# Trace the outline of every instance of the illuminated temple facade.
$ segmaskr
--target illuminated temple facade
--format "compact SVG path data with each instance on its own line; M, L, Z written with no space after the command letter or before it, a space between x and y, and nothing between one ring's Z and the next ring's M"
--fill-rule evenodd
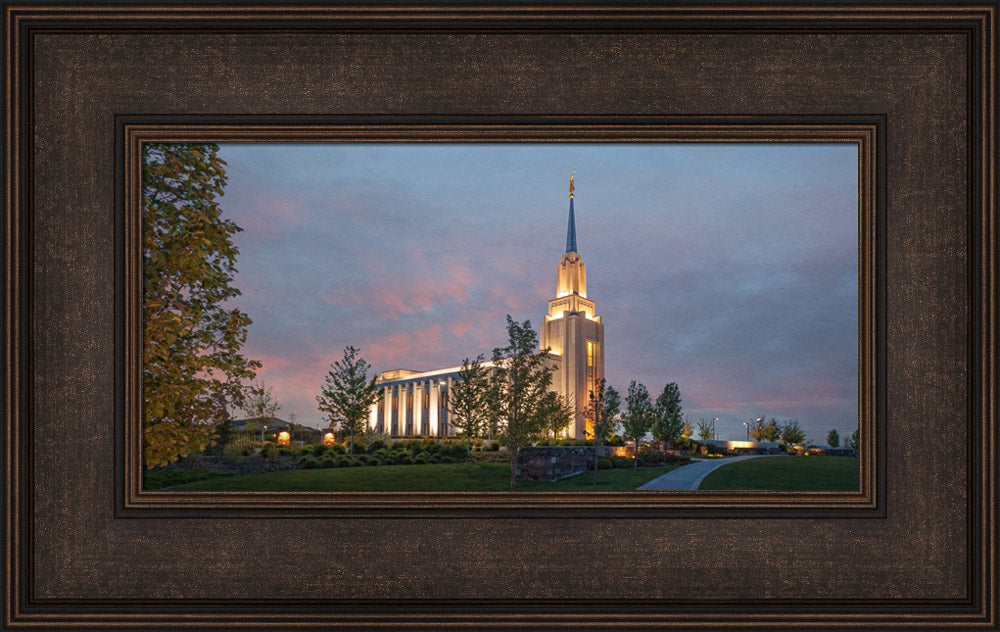
M604 329L600 317L596 315L594 302L587 297L586 267L577 248L574 205L574 179L571 177L566 247L558 268L555 299L550 300L539 333L540 349L549 348L549 363L554 370L551 388L576 406L575 419L564 432L566 438L584 438L589 436L591 421L586 417L590 394L604 375ZM380 373L377 381L382 397L370 410L369 426L397 438L420 435L439 437L455 433L448 424L447 396L458 377L460 366L423 372L400 369Z

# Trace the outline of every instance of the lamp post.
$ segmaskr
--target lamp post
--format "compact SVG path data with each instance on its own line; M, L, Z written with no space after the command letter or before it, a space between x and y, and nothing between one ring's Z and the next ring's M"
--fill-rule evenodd
M712 421L712 439L717 441L717 437L715 423L720 420L719 419L718 417L714 417Z
M744 427L745 425L746 431L746 435L748 442L750 437L749 432L749 422L743 422Z
M262 427L261 434L261 445L262 449L263 449L265 441L265 432L267 429L267 425L263 425Z

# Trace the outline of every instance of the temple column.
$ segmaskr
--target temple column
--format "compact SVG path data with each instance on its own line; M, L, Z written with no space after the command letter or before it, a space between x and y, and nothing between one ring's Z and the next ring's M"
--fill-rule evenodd
M430 423L429 434L434 437L438 436L440 419L439 406L440 388L438 384L435 380L430 380L429 385L430 402L429 405L429 421Z

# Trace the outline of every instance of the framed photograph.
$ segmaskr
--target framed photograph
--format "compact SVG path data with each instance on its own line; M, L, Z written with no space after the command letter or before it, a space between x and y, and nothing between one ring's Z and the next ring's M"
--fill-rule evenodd
M141 200L124 213L142 232L142 280L124 280L142 293L143 488L179 491L651 491L736 490L860 492L860 450L859 369L875 351L859 348L859 287L869 298L876 279L859 277L859 269L874 270L857 237L871 225L874 206L858 194L875 172L869 127L784 130L787 141L751 142L762 130L743 125L696 142L489 142L381 142L211 143L141 141ZM765 456L804 457L742 463ZM218 187L194 187L208 177ZM226 129L247 139L252 130ZM197 378L212 371L226 379ZM595 123L575 131L597 132Z
M5 627L12 629L440 628L996 628L996 5L671 5L245 5L176 3L131 6L3 1L5 96ZM226 405L200 414L246 436L227 457L307 463L304 473L336 471L323 452L366 447L343 471L372 472L424 467L461 427L450 373L466 356L437 338L406 348L407 333L389 337L389 347L426 355L377 355L381 400L368 402L356 428L331 403L326 420L300 402L328 396L278 369L317 356L328 367L346 346L374 350L387 324L361 314L369 329L303 331L350 317L322 310L300 319L322 289L301 280L333 272L356 287L323 286L361 306L382 305L397 318L421 310L474 355L505 344L502 320L490 346L466 320L429 308L414 268L456 270L454 235L418 249L446 227L468 236L464 220L485 226L496 241L491 250L540 276L511 322L529 318L554 362L570 355L569 320L580 320L579 386L611 366L622 392L630 379L651 364L634 345L605 364L600 297L586 293L589 244L609 243L620 251L655 233L655 210L631 240L614 241L621 222L609 213L584 238L584 182L605 178L603 203L641 206L639 169L664 170L667 159L634 159L635 150L726 148L802 197L710 177L727 169L723 153L673 158L688 195L684 230L709 235L719 256L734 250L741 231L779 266L768 273L776 285L791 284L780 270L798 272L801 335L775 352L789 385L833 379L830 364L797 360L848 345L849 383L856 456L783 457L790 463L855 458L857 487L660 491L523 488L513 491L407 486L323 488L143 484L149 466L227 446L217 437L188 451L151 451L144 430L169 417L166 404L153 400L148 307L154 299L148 228L154 201L146 177L215 156L231 161L227 193L257 214L240 218L254 241L235 242L254 275L238 279L256 294L225 306L298 333L255 349L260 377L272 382L300 421L276 418L260 382L261 415L237 420ZM748 363L722 340L754 339L751 320L721 319L718 328L684 332L651 294L629 297L622 272L606 289L680 348L701 335L715 362ZM680 383L690 413L703 415L705 452L749 449L753 413L715 413L706 394ZM550 237L521 214L530 178L558 168L553 261L548 273L533 258ZM539 449L549 465L582 448L594 420L579 406ZM353 209L353 217L326 209L295 234L281 232L302 208L277 199L290 190ZM736 277L738 262L719 268L674 243L689 259L688 286L709 286L712 276ZM461 182L484 178L508 184L490 204L469 207ZM843 258L850 269L849 339L824 339L820 322L844 320ZM652 281L663 284L680 259L642 241ZM824 209L836 201L850 221L789 213L789 203ZM520 446L496 430L477 434L480 453ZM848 156L825 164L807 152L778 160L781 150L843 148ZM327 240L354 260L322 259L309 240ZM556 164L560 150L593 153L588 167ZM690 370L690 384L706 382L693 355L676 355ZM747 208L745 215L712 215L711 203ZM357 157L360 150L404 153L394 161ZM754 450L765 442L768 411L761 409ZM804 258L782 258L798 248L823 275L806 276ZM824 423L807 432L836 449ZM719 416L726 445L706 437ZM429 171L440 172L468 171L442 185ZM401 186L431 191L423 206ZM369 186L354 200L348 191L362 179ZM740 387L731 376L725 386L734 402ZM508 253L503 241L533 246ZM368 253L385 265L357 264ZM678 292L694 309L698 294Z

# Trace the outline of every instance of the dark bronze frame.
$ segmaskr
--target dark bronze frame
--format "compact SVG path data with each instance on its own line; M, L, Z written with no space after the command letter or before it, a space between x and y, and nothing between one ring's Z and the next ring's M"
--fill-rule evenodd
M823 6L578 5L446 6L51 5L3 1L5 137L4 417L5 521L4 625L8 627L357 627L553 627L621 629L644 627L997 627L996 560L996 4ZM138 490L135 223L136 144L143 139L549 140L818 139L839 136L860 145L861 420L867 443L859 494L564 494L496 497L488 494L175 495ZM488 76L446 63L457 49ZM282 73L259 74L279 54Z

